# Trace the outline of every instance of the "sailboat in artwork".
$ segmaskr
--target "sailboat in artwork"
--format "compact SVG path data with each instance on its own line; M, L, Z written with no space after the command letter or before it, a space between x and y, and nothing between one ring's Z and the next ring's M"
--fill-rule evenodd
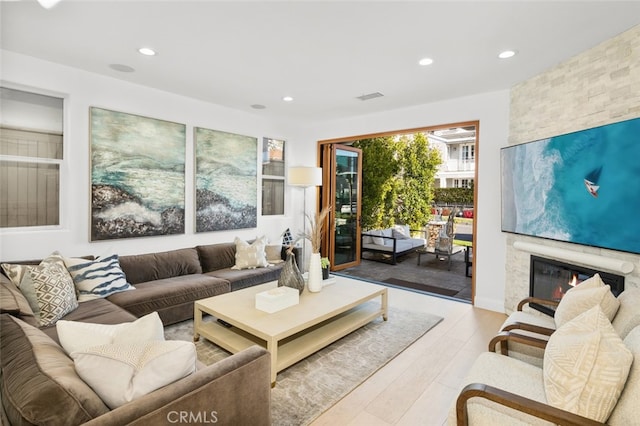
M597 198L598 196L598 191L600 187L597 183L599 179L602 169L602 165L587 174L584 180L584 183L588 192L594 197Z

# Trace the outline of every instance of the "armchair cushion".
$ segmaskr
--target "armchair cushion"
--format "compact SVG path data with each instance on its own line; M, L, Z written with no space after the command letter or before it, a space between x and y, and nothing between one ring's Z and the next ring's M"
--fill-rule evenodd
M624 339L625 346L633 353L634 361L631 366L624 389L613 412L607 422L612 425L630 425L638 422L638 412L637 405L640 398L640 327L636 326Z
M605 285L598 274L597 274L575 287L567 291L557 307L554 317L557 328L568 322L580 314L585 312L594 306L598 304L611 322L615 316L620 304L617 298L611 293L609 285Z
M481 383L496 387L525 397L546 404L546 398L543 383L543 373L541 368L537 367L509 357L490 352L485 352L478 357L463 382L463 386L473 383ZM473 398L468 401L469 424L490 426L501 425L551 425L552 423L530 416L524 413L482 398ZM455 403L449 413L448 425L456 425Z
M626 288L618 297L620 304L620 306L616 315L612 322L614 328L622 339L625 339L630 332L640 324L640 311L637 306L640 306L640 288Z
M544 355L543 368L546 397L549 404L567 411L602 422L606 421L616 404L625 384L633 358L632 354L626 347L611 325L607 317L600 307L596 305L559 328L550 337Z

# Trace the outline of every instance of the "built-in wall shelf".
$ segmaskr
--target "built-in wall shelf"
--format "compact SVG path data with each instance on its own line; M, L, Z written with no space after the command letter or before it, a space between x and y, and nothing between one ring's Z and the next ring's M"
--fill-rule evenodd
M580 264L593 269L611 271L622 274L630 274L634 269L634 264L631 262L604 256L574 251L561 248L520 241L516 241L513 245L515 249L526 252L553 259L559 259Z

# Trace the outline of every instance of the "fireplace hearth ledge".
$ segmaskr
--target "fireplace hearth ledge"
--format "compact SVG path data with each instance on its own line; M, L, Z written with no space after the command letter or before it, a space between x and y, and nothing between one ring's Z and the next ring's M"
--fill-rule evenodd
M607 270L623 274L628 274L632 272L634 268L634 264L630 262L598 255L573 251L565 249L520 241L516 241L513 245L514 248L521 251L548 257L550 258L573 262L579 264L595 269Z

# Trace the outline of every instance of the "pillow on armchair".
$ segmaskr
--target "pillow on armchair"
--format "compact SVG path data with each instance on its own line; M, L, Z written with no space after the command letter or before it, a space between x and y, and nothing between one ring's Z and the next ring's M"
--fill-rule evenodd
M550 337L544 353L543 370L544 386L548 404L602 422L606 421L614 408L625 385L634 356L625 345L613 328L605 313L597 305L576 317L556 330Z
M599 305L610 321L612 321L620 305L619 300L611 293L609 285L605 285L598 274L595 275L569 290L564 295L556 309L554 317L556 327L560 327L580 314L585 312L594 306Z

